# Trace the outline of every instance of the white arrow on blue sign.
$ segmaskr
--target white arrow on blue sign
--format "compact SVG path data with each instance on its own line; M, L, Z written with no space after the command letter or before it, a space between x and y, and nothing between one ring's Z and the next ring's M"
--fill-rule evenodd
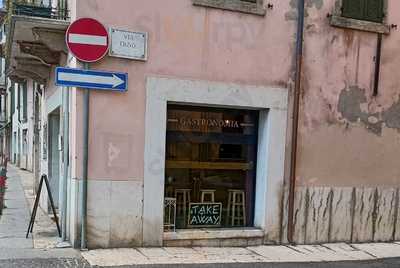
M128 74L126 73L99 71L86 70L70 68L56 67L56 85L60 86L71 87L75 87L96 89L116 91L124 92L127 91Z

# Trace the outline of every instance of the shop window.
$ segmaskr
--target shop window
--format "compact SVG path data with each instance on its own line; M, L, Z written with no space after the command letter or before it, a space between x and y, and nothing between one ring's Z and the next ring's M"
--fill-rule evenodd
M217 227L253 227L255 191L258 122L258 111L213 108L175 105L169 105L166 141L165 198L168 205L168 212L164 212L164 223L169 226L173 226L179 229L188 228ZM175 205L175 213L171 213L171 200Z
M342 16L344 17L374 22L381 23L383 22L384 13L383 8L383 0L343 0L342 7Z
M222 1L218 0L192 0L193 4L195 5L209 7L222 9L247 13L259 15L265 15L265 10L263 6L263 0L226 0Z

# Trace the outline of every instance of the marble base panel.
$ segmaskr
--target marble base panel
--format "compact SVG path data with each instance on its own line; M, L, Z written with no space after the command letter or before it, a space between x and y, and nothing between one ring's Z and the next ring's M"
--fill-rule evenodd
M88 208L87 221L88 243L88 248L130 247L142 245L142 218L143 196L143 183L138 181L111 181L89 180L88 187Z

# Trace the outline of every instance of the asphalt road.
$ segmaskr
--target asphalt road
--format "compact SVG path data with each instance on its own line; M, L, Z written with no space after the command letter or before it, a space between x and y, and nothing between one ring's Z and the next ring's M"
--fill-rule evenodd
M393 259L389 259L373 261L354 262L314 263L247 263L225 264L196 264L188 265L190 264L178 265L150 265L128 266L118 266L121 268L127 268L131 267L138 268L210 268L360 268L400 268L400 258ZM50 259L37 258L33 259L18 259L0 260L0 268L45 268L49 267L54 268L90 268L90 265L80 258L54 258Z

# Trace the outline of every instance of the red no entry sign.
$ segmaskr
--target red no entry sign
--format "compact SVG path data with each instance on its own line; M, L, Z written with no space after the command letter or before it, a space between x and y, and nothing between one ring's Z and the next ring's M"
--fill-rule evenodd
M86 62L95 62L99 60L104 57L107 53L109 48L109 38L107 29L99 22L97 20L89 18L83 18L75 21L71 24L67 30L66 35L66 40L67 46L69 50L75 57L81 61Z

